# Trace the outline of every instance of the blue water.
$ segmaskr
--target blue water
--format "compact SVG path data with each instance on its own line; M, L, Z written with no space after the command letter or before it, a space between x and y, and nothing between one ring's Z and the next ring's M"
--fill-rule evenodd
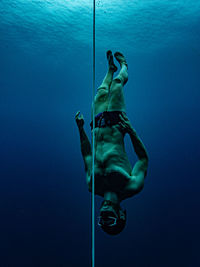
M78 133L74 117L79 109L84 116L86 133L91 137L89 125L92 97L92 1L86 0L47 0L0 0L0 7L0 216L0 267L36 266L67 266L71 267L91 266L91 195L87 189ZM96 86L99 86L107 70L106 50L120 51L125 54L129 67L129 81L124 88L128 117L147 148L150 158L148 173L143 191L133 198L125 200L121 205L127 209L127 224L125 230L118 236L109 236L96 226L96 267L124 266L129 267L196 267L200 265L198 256L200 235L199 194L200 124L199 120L200 108L200 0L134 0L96 1ZM126 152L133 165L137 159L128 136L126 136ZM96 196L97 217L102 197Z

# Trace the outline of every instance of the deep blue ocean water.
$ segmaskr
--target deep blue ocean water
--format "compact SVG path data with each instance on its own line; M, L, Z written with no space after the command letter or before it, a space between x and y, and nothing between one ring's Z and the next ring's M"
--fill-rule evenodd
M86 132L91 139L89 124L91 113L92 91L92 0L46 0L0 0L0 206L0 267L16 267L20 266L35 267L66 267L91 266L91 195L87 189L78 133L74 117L79 109L84 116ZM107 235L96 225L96 267L124 266L129 267L200 267L198 252L200 235L199 194L200 124L199 120L200 106L200 0L112 0L98 0L96 4L96 87L99 86L107 70L106 51L110 48L113 52L122 51L127 59L129 67L129 80L124 89L128 117L147 148L149 155L149 167L144 189L140 194L121 203L126 208L128 217L126 228L120 235L113 237ZM132 165L137 160L130 139L126 135L126 150ZM96 218L102 198L96 196Z

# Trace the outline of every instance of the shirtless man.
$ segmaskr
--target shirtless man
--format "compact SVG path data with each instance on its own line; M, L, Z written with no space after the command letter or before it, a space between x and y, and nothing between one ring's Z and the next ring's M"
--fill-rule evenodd
M101 206L100 211L99 224L104 231L111 235L115 235L119 233L124 229L126 222L126 210L122 210L120 206L120 202L125 199L133 196L140 192L144 185L144 179L146 175L148 163L148 156L145 148L141 140L137 135L125 113L125 104L123 90L123 86L128 82L128 68L125 57L118 51L114 55L121 67L121 69L117 77L113 79L114 72L118 70L114 63L113 56L111 51L107 51L108 67L108 71L101 85L98 89L95 98L95 102L92 108L92 115L94 107L95 119L95 164L94 168L95 174L95 194L102 196L104 200ZM79 131L81 144L81 150L84 162L86 174L86 180L90 193L92 188L92 151L90 142L84 130L84 119L78 110L75 117ZM133 169L125 152L124 137L127 132L132 140L133 147L138 159ZM90 125L93 133L93 120Z

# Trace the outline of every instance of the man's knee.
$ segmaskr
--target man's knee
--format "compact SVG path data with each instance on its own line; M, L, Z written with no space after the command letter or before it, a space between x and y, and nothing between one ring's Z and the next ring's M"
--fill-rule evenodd
M122 79L120 77L116 77L113 81L113 82L118 83L122 83Z
M125 85L128 81L128 74L127 77L125 77L123 81L123 85Z
M107 90L109 89L109 86L103 85L102 85L96 89L98 90L96 91L102 90L100 89Z
M127 73L123 75L123 85L125 85L128 81L128 73Z
M113 81L117 83L122 83L120 84L125 85L127 83L128 79L128 75L120 76L119 74Z

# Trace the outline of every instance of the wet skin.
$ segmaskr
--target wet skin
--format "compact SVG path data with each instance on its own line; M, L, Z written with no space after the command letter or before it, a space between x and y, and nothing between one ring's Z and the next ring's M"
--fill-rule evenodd
M95 141L95 164L94 168L95 174L95 194L105 197L104 196L106 192L115 192L117 195L120 201L133 196L142 190L147 169L148 161L148 157L144 146L142 142L131 125L124 112L124 114L119 124L102 128L97 127L94 129ZM92 115L93 113L93 107L95 116L100 113L106 111L119 111L126 112L124 97L124 86L128 79L127 65L119 60L121 67L119 75L113 80L113 75L115 71L114 67L109 65L108 71L101 85L98 89L95 98L94 106L92 106ZM86 180L90 193L92 186L92 157L91 146L82 125L79 129L81 142L81 149L84 161L86 174ZM127 132L131 139L135 151L138 157L138 160L133 168L130 163L125 150L124 141L124 137ZM111 64L112 66L112 60L110 60Z

